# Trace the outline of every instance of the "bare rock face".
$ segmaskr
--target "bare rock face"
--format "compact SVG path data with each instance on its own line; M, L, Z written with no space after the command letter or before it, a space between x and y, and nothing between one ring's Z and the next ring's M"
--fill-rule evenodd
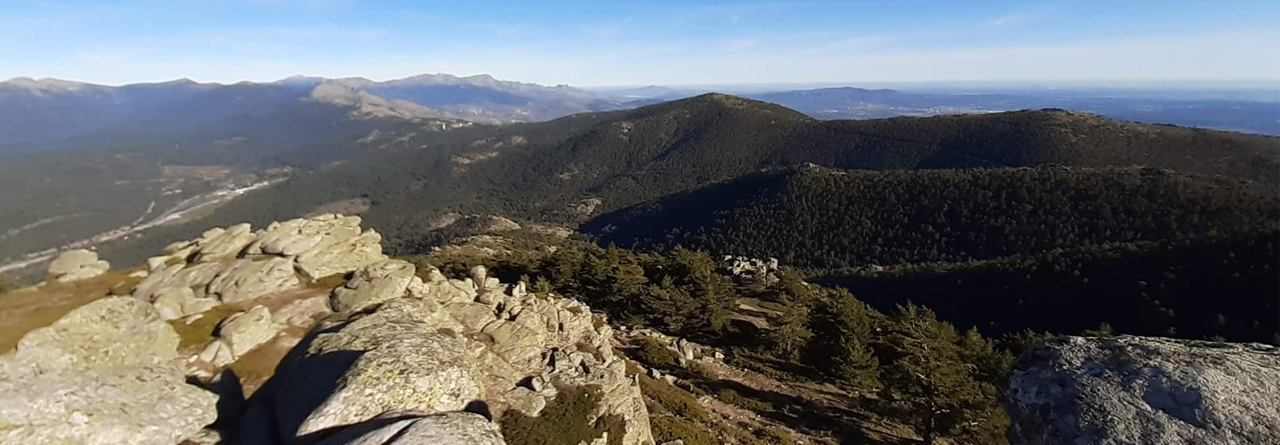
M249 300L265 295L295 288L301 283L294 272L292 262L286 258L277 257L261 261L249 259L240 259L233 262L207 285L206 293L216 297L225 303L230 303Z
M356 424L373 419L384 413L398 411L433 413L459 411L479 396L481 388L477 373L466 361L464 343L436 332L421 320L399 313L389 311L361 318L334 331L321 333L308 342L300 345L302 356L278 376L282 386L275 400L277 422L283 438L300 437L330 428Z
M32 331L21 340L16 351L0 357L0 439L1 443L42 444L87 443L96 444L141 444L170 445L192 436L217 419L218 396L186 383L183 370L176 365L178 335L147 303L130 297L114 297L96 301L74 310L50 326Z
M315 247L300 254L295 259L297 268L307 277L313 280L339 273L347 273L369 264L380 261L385 260L386 256L382 254L381 244L381 235L372 230L368 230L353 238L327 240L323 241Z
M196 258L196 262L204 262L237 258L242 250L257 239L257 235L251 232L251 226L247 223L241 223L224 229L217 228L206 231L196 243L200 246L199 252Z
M102 274L110 269L109 263L103 260L99 260L96 252L82 249L67 251L58 256L48 267L49 278L59 282L75 281L94 277Z
M12 363L37 372L83 369L139 367L164 364L175 359L179 338L173 328L163 321L150 305L129 297L111 297L93 302L72 311L48 327L37 329L28 333L20 340L16 350L9 355Z
M270 398L279 441L299 444L321 431L338 431L338 437L372 442L336 442L332 443L403 443L385 441L433 430L425 426L452 413L474 419L466 434L496 429L486 419L461 412L477 404L496 414L512 410L534 415L558 395L557 387L596 387L604 394L597 416L620 416L627 431L619 438L624 445L653 443L646 410L636 382L625 374L625 363L612 352L610 326L594 318L588 307L571 299L538 297L524 292L524 286L496 283L478 292L472 280L447 280L435 270L427 271L428 283L404 284L417 278L412 264L389 261L362 269L340 295L349 296L362 289L378 289L378 304L357 303L363 299L335 297L349 321L319 327L290 353L273 378ZM385 426L395 433L367 428L380 419L403 418L406 412L412 419ZM442 439L411 443L466 443L464 433L451 433L457 442ZM477 269L473 278L493 280Z
M438 415L400 420L364 433L362 428L355 428L324 441L319 445L417 445L421 444L442 445L506 445L496 425L480 415L467 412L457 412Z
M332 300L332 307L335 312L347 312L358 311L381 302L406 295L410 288L421 288L424 284L415 274L416 268L410 263L400 260L386 260L371 264L357 271L352 279L344 286L334 290Z
M186 317L190 315L202 313L218 305L219 301L213 298L197 298L190 287L172 287L162 289L157 295L153 305L163 320L172 320Z
M218 336L226 343L234 357L240 357L262 344L267 342L274 338L280 329L280 325L275 323L268 308L262 305L258 305L245 312L232 315L222 322L218 329Z
M1014 423L1009 435L1013 444L1059 445L1076 444L1138 445L1143 444L1249 444L1280 443L1280 348L1259 344L1230 344L1143 337L1122 336L1115 338L1068 337L1046 343L1022 355L1010 376L1005 405Z

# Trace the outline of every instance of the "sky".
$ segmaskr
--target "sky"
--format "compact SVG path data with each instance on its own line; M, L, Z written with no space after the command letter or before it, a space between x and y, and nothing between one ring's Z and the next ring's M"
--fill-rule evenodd
M913 0L758 2L689 0L679 1L571 1L548 3L528 1L214 0L32 1L0 1L0 77L51 77L112 85L188 78L203 82L270 81L297 74L386 80L424 73L489 74L502 79L581 86L980 81L985 82L1058 81L1070 82L1159 81L1280 81L1280 1L1184 0L1028 1Z

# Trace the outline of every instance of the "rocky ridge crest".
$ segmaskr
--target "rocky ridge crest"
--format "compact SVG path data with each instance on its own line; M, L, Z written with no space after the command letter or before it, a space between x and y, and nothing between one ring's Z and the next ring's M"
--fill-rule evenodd
M50 326L28 332L14 352L0 356L0 443L128 443L367 444L414 443L503 444L498 421L513 411L534 418L565 389L588 388L603 395L587 421L611 426L591 443L653 444L646 411L635 376L627 376L624 362L613 350L611 328L577 300L527 292L525 283L502 283L478 266L465 279L447 278L439 270L385 257L376 231L360 229L360 218L326 215L274 223L256 232L247 224L211 229L195 240L174 243L147 262L147 274L128 295L102 299L76 309ZM245 401L236 371L276 350L286 351L268 380ZM215 321L212 335L192 341L196 326Z

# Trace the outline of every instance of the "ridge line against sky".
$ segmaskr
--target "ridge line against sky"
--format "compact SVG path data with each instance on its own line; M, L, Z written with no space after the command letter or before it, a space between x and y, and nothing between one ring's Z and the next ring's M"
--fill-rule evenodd
M405 1L318 0L54 1L12 0L0 6L0 77L52 77L109 85L189 78L200 82L274 81L296 74L388 80L423 73L490 74L498 78L552 85L600 86L605 85L812 84L854 82L1037 81L1280 81L1280 2L1250 1L1135 0L1123 2L1081 1L834 1L766 2L665 1L620 3L577 1L540 5L523 2L429 3Z

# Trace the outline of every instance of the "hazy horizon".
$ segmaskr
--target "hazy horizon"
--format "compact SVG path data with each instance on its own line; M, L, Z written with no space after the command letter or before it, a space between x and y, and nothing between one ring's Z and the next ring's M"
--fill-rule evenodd
M1130 82L1263 82L1280 80L1280 4L1253 0L1209 5L1188 0L1111 3L1079 2L1022 3L1013 1L841 2L782 2L658 1L641 4L607 4L579 1L543 5L520 2L424 5L406 1L370 2L358 0L247 0L172 2L121 0L112 2L19 0L6 5L0 23L0 78L48 77L108 85L158 82L186 77L199 82L273 81L300 73L320 77L364 77L381 81L422 73L489 74L497 78L549 85L564 84L586 87L664 85L872 84L892 82L1101 83Z

